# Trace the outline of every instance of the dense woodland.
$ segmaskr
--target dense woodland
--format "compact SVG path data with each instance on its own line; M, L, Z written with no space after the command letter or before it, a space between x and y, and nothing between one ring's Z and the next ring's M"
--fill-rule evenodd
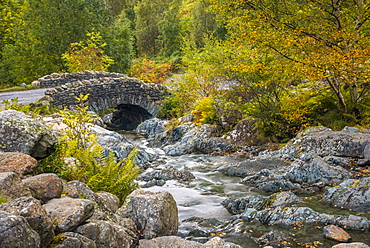
M73 72L87 70L105 70L129 74L148 82L161 83L172 74L178 75L171 85L172 95L165 100L160 113L163 117L176 118L192 112L196 123L220 124L226 133L240 120L246 118L254 122L261 136L273 141L286 141L304 127L322 125L341 130L346 125L365 127L370 125L370 8L368 0L58 0L0 0L0 82L2 88L31 82L39 77L56 72Z

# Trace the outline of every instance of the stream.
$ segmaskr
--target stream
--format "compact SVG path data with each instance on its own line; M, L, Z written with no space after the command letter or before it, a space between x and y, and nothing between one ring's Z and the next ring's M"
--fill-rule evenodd
M154 148L148 147L146 139L131 132L123 132L125 138L142 149L149 153L157 154L159 157L148 170L168 168L184 169L190 171L196 178L188 183L181 183L175 180L169 180L162 186L155 186L144 189L155 192L164 190L171 193L175 199L177 203L179 215L179 229L178 236L189 239L194 236L194 229L199 229L195 221L197 218L217 220L221 223L227 222L232 215L220 204L227 196L244 197L251 194L261 194L268 195L240 183L242 178L231 176L227 176L215 169L226 163L233 163L240 162L247 159L245 155L223 156L215 156L194 154L178 156L168 156L159 148ZM268 226L260 223L244 221L240 220L239 225L242 231L227 232L227 230L222 228L211 234L219 236L230 242L236 243L243 247L254 248L260 247L252 238L258 238L272 230L279 230L289 235L296 242L297 246L286 246L290 247L331 247L339 243L323 238L323 227L313 226L291 227ZM319 193L310 195L304 194L299 196L305 201L298 206L307 206L319 212L337 215L348 215L354 213L349 211L331 207L328 205L317 201ZM346 230L352 237L352 242L361 242L370 243L369 230L357 231ZM202 239L193 238L192 240L203 242ZM139 181L139 184L144 184L144 182ZM206 240L209 238L202 238Z

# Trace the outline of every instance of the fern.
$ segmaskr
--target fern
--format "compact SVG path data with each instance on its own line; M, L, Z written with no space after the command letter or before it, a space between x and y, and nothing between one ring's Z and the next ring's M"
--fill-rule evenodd
M93 116L87 111L87 107L83 106L83 102L87 100L87 96L80 95L77 99L81 103L77 106L76 111L61 110L60 113L63 117L63 121L68 127L63 133L60 138L60 142L55 153L39 163L39 172L52 172L67 180L77 180L86 183L93 191L106 191L116 195L122 200L130 193L138 187L135 181L139 174L139 170L136 164L137 148L132 150L126 159L117 162L113 152L106 153L102 147L96 140L97 137L89 132L89 128L93 121Z

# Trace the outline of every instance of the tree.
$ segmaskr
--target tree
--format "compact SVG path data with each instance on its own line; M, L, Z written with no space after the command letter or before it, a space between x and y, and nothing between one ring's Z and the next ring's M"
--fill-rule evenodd
M173 49L169 47L178 42L179 30L178 25L178 18L177 14L178 10L177 6L180 5L180 0L144 0L135 5L135 28L138 53L139 56L154 56L158 55L163 47L172 52Z
M364 0L347 1L333 0L302 0L298 1L282 0L247 0L243 1L231 0L210 0L214 3L213 9L220 19L227 24L228 31L234 47L246 46L257 49L258 53L267 53L276 56L276 65L282 70L281 72L287 80L291 80L293 76L300 77L316 82L324 82L328 84L335 95L338 103L343 113L358 114L359 103L363 102L369 91L369 72L370 41L369 36L370 32L369 25L370 14L369 7ZM277 63L283 63L283 68Z
M115 61L109 68L110 71L117 72L126 73L129 68L131 67L132 59L134 55L134 44L133 33L130 27L130 21L126 17L125 12L122 12L121 15L116 18L113 24L108 27L102 34L104 41L106 41L106 45L104 48L105 54Z
M64 59L70 73L88 70L97 71L107 71L111 64L115 63L109 56L105 55L103 49L106 45L106 43L103 43L101 35L99 33L91 32L86 35L87 39L82 41L78 43L72 43L68 51L62 54L62 59Z
M61 56L68 48L71 43L81 41L87 33L94 29L98 32L110 24L109 12L104 1L94 0L67 0L63 1L39 0L25 2L25 8L21 15L22 21L21 25L13 29L15 36L14 44L4 46L3 63L2 67L7 68L8 76L6 80L10 80L17 84L31 81L40 76L65 70L65 67Z

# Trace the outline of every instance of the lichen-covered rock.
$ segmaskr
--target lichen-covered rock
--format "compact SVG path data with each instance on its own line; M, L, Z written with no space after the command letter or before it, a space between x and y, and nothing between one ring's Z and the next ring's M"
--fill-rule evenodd
M357 164L361 166L370 164L370 140L369 143L366 144L364 150L364 157L363 159L359 159L357 163Z
M297 207L294 206L290 207L283 207L269 208L259 211L253 211L250 216L248 220L253 221L258 221L264 224L286 226L294 226L298 224L332 224L347 228L348 229L355 230L366 229L370 227L370 222L367 218L358 216L351 215L347 216L337 215L332 215L320 213L315 211L308 207Z
M159 180L163 180L163 181L175 179L179 181L180 182L188 182L194 179L195 179L195 177L190 171L186 170L179 170L175 168L171 167L169 167L169 168L151 171L145 172L139 176L138 180L147 181Z
M191 123L185 123L173 128L166 129L167 122L163 122L156 118L151 119L146 121L137 127L136 132L150 137L148 140L150 145L157 147L161 147L167 154L175 156L180 155L194 153L203 154L207 154L215 152L220 153L225 153L230 152L236 148L223 138L216 138L219 134L219 130L214 126L207 124L199 127Z
M370 185L369 187L370 182L369 178L365 178L361 180L346 180L349 182L348 184L344 182L339 185L342 187L338 187L330 188L324 195L322 200L336 206L354 210L357 211L363 211L370 212Z
M32 173L36 171L37 165L37 160L29 155L23 153L15 152L0 152L0 172L13 172L17 173L20 177L24 177L24 176Z
M226 199L221 203L230 213L235 214L239 214L243 213L247 209L254 209L259 211L268 208L272 208L280 206L286 206L294 204L300 201L300 198L295 195L294 193L290 192L280 192L269 196L255 195L251 195L244 197L240 198L230 197Z
M257 129L256 129L255 125L255 121L246 119L244 119L239 122L227 136L226 139L228 141L232 144L235 144L239 146L255 146L263 144L263 140L261 139Z
M0 151L7 152L21 152L30 155L35 158L44 158L51 154L54 150L54 145L57 141L57 139L53 133L39 121L33 119L21 112L13 110L0 111Z
M47 247L54 237L54 229L52 220L48 216L45 210L39 201L32 197L21 197L6 203L0 204L0 211L4 211L8 212L12 214L21 216L25 218L32 229L36 231L39 235L41 244L40 247Z
M50 173L43 173L45 174L40 174L35 176L24 179L23 178L23 183L29 187L32 195L35 198L40 200L44 203L54 198L60 198L63 191L63 181L56 174Z
M260 245L268 245L271 247L291 247L291 245L293 241L293 239L286 234L280 231L274 230L273 230L269 232L257 239L256 237L255 241Z
M128 228L119 225L112 222L102 221L95 221L95 220L80 226L74 231L86 237L87 237L95 242L97 248L114 247L128 247L126 248L132 247L136 247L138 240L138 236L136 230L131 230Z
M301 186L300 185L295 183L295 184L285 178L284 175L279 175L274 173L267 169L264 169L254 175L245 177L242 181L243 184L262 190L269 192L275 193L283 191L296 191L301 190Z
M322 157L329 156L360 158L364 158L364 154L365 146L370 142L370 133L365 130L361 131L357 129L353 130L349 128L344 129L341 131L334 131L328 128L311 128L300 133L289 143L279 151L280 156L287 158L298 158L301 153L312 153Z
M165 191L157 192L153 192L141 190L134 190L126 199L123 206L115 213L123 217L131 218L135 223L138 229L142 234L145 239L149 239L161 236L176 235L178 230L178 211L176 202L171 194Z
M247 160L241 162L235 163L227 164L219 168L220 169L218 170L227 175L243 177L251 176L256 174L265 169L270 170L287 168L291 163L290 162L283 159L272 157L262 157L262 158Z
M0 243L2 248L40 248L40 238L36 231L33 230L28 223L25 218L4 211L0 211Z
M94 241L84 236L77 233L71 232L64 232L66 233L62 233L57 236L56 237L51 247L56 248L76 248L74 247L83 248L96 248L96 245Z
M327 225L329 226L325 226L323 230L324 230L324 237L328 239L334 240L340 242L348 242L351 240L351 236L345 231L341 228L337 226L333 225Z
M110 207L111 202L106 202L104 198L97 194L88 187L85 183L75 180L74 180L64 184L64 189L63 193L67 196L73 198L80 198L87 199L93 202L95 206L95 209L99 210L106 214L107 215L111 215L116 211L111 211L111 205ZM112 204L116 204L118 203L114 203Z
M321 184L327 185L338 184L347 179L351 178L351 173L343 168L339 166L331 166L326 163L320 158L316 157L311 160L312 161L306 162L298 160L293 163L284 177L288 178L292 182L308 184L323 183Z
M114 213L118 210L120 206L120 202L119 198L115 195L108 192L106 192L100 191L102 192L97 192L96 194L101 200L106 209L110 210L113 214Z
M56 230L58 233L71 231L89 218L93 213L94 209L94 205L92 201L85 199L77 199L66 197L61 198L53 199L49 201L45 204L43 206L47 212L49 216L57 221L58 225Z
M16 199L16 198L25 196L26 197L31 196L31 193L29 188L25 185L17 174L13 172L3 172L5 173L0 173L0 195L1 195L8 199Z
M202 244L198 242L186 240L176 236L166 236L164 237L159 237L149 240L140 240L139 247L137 248L166 248L170 247L183 248L234 248L241 248L241 246L229 242L225 242L219 238L214 238L204 244Z

